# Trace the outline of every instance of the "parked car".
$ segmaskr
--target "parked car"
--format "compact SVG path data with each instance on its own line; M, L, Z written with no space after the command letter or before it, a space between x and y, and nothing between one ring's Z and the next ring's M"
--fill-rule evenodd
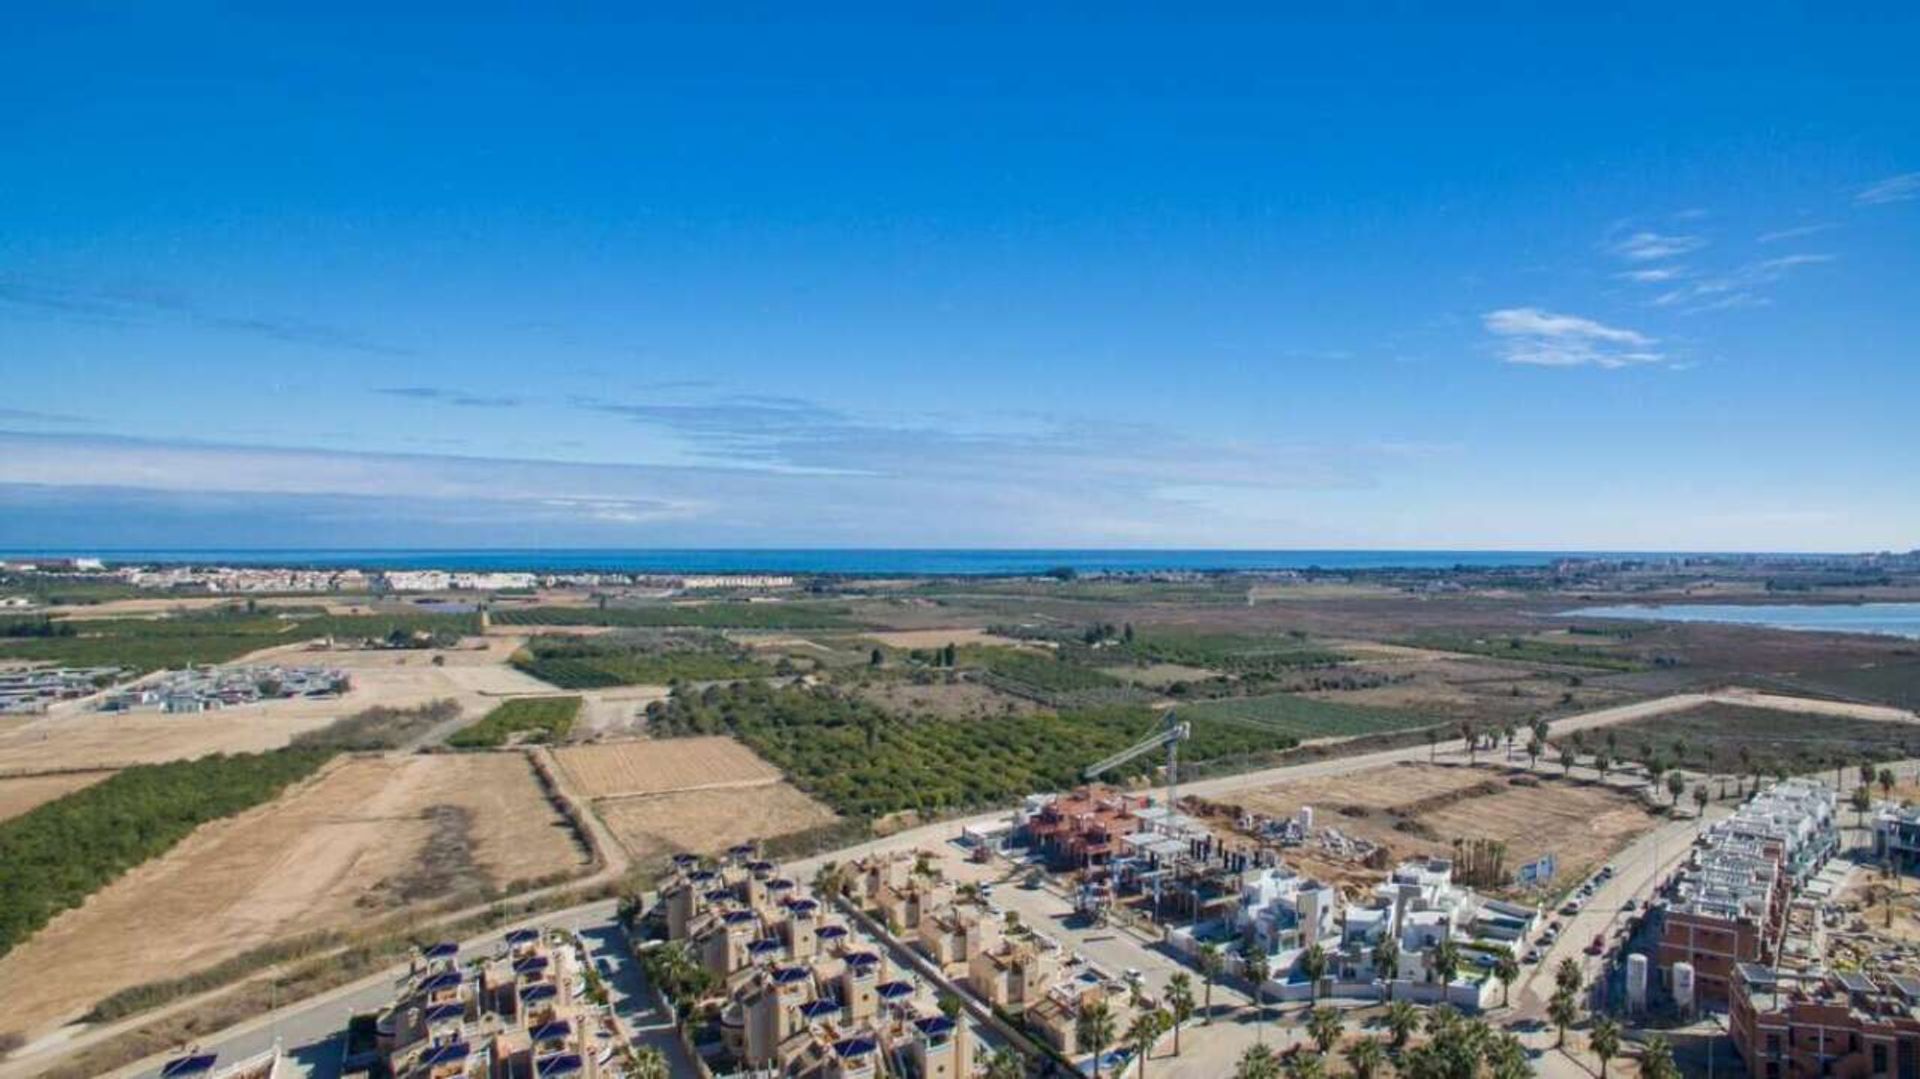
M1603 934L1596 934L1589 945L1586 950L1587 954L1597 956L1603 953L1606 947L1604 936Z

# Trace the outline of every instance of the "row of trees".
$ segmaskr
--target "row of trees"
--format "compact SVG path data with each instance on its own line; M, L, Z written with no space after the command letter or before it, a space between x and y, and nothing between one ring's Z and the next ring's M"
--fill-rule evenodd
M330 747L284 749L260 754L208 756L189 761L136 766L0 824L0 955L10 950L59 914L136 866L168 850L202 823L226 817L270 800L291 783L310 775L335 753Z

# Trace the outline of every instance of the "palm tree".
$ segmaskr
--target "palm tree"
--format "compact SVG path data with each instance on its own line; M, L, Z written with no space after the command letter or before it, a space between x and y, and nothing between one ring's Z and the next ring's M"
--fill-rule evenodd
M1477 763L1477 741L1476 732L1471 722L1463 719L1458 725L1458 732L1463 741L1464 749L1468 754L1470 759L1470 764Z
M1156 1009L1138 1013L1130 1024L1125 1034L1125 1041L1134 1051L1139 1061L1139 1075L1144 1079L1147 1058L1153 1045L1164 1031L1168 1018L1163 1011Z
M1598 772L1602 781L1606 780L1613 762L1605 752L1595 754L1593 766Z
M1533 1074L1529 1053L1516 1035L1506 1031L1487 1045L1484 1055L1493 1079L1526 1079Z
M815 895L825 900L831 900L838 897L844 892L846 886L845 871L836 861L827 861L819 869L813 878L812 887Z
M1408 1001L1394 1001L1389 1004L1385 1018L1385 1023L1391 1034L1391 1045L1396 1050L1404 1049L1412 1034L1420 1028L1420 1011Z
M975 1065L982 1079L1026 1079L1026 1064L1015 1051L1007 1047L1002 1047L990 1053L983 1048L976 1051Z
M1438 1037L1451 1031L1460 1020L1460 1012L1450 1004L1442 1003L1429 1010L1426 1019L1426 1030L1430 1037Z
M1375 948L1372 957L1375 974L1383 982L1383 996L1390 1001L1393 993L1393 983L1399 972L1400 958L1398 941L1390 936L1383 939Z
M1600 1079L1605 1079L1609 1062L1620 1052L1621 1031L1617 1022L1608 1016L1602 1016L1595 1020L1589 1035L1590 1048L1600 1064Z
M1430 961L1430 970L1442 985L1450 984L1458 972L1461 958L1458 946L1449 938L1441 940L1434 948Z
M1670 1042L1662 1035L1657 1034L1648 1038L1643 1048L1641 1058L1641 1074L1644 1079L1679 1079L1681 1074L1674 1062Z
M1291 1056L1284 1059L1282 1071L1286 1079L1322 1079L1326 1074L1324 1058L1319 1055L1300 1052L1296 1052Z
M1556 1047L1564 1046L1566 1030L1578 1020L1578 1010L1575 994L1563 987L1553 995L1549 1007L1549 1017L1556 1027L1558 1032Z
M669 1079L670 1070L667 1059L661 1050L652 1046L643 1046L635 1050L629 1074L637 1079Z
M1441 737L1440 729L1436 726L1426 728L1426 738L1429 745L1430 753L1430 763L1433 763L1437 750L1437 744Z
M1537 769L1537 762L1545 747L1545 743L1537 736L1529 741L1526 750L1529 760L1529 770Z
M1208 941L1200 949L1199 958L1204 980L1206 1023L1211 1026L1213 1016L1211 1002L1212 989L1224 966L1224 961L1217 945Z
M1343 1054L1349 1068L1357 1079L1371 1079L1385 1062L1385 1051L1378 1040L1368 1037L1363 1037L1348 1045Z
M1686 781L1684 773L1676 769L1667 775L1666 786L1670 796L1671 804L1677 807L1678 799L1686 789Z
M1190 976L1183 970L1170 976L1165 996L1165 1001L1170 1013L1174 1038L1174 1052L1176 1056L1180 1055L1181 1026L1191 1018L1195 1008Z
M1878 784L1882 791L1883 797L1890 797L1897 780L1891 768L1882 768L1878 774Z
M1328 957L1324 949L1317 943L1308 948L1302 956L1302 971L1309 978L1310 1002L1317 1002L1320 983L1327 973Z
M1856 812L1856 827L1864 827L1864 818L1866 813L1872 809L1872 797L1868 787L1863 785L1855 788L1850 797L1850 805Z
M1704 781L1695 785L1693 789L1693 795L1697 814L1703 814L1704 810L1710 799L1710 792L1708 786Z
M1501 984L1503 992L1502 1007L1510 1007L1509 997L1511 984L1516 981L1520 973L1520 967L1517 959L1509 952L1503 952L1497 957L1493 970L1494 977Z
M1574 762L1574 751L1572 746L1564 740L1552 746L1557 753L1563 769L1563 776L1570 776L1570 772Z
M1343 1032L1342 1018L1338 1009L1328 1006L1322 1006L1311 1009L1306 1026L1309 1037L1323 1054L1328 1053L1339 1041Z
M1235 1079L1280 1079L1281 1073L1280 1062L1271 1049L1262 1042L1250 1047L1242 1054L1234 1073Z
M1555 977L1556 987L1571 994L1576 994L1584 983L1584 977L1578 962L1570 956L1562 959L1556 970Z
M1264 985L1270 973L1269 963L1265 955L1253 954L1247 957L1244 964L1244 971L1248 979L1252 982L1256 1009L1257 1039L1264 1042Z
M1094 1074L1096 1078L1100 1075L1101 1060L1106 1050L1113 1042L1116 1034L1114 1017L1105 1001L1095 1001L1082 1008L1076 1018L1075 1028L1077 1045L1081 1050L1090 1052L1094 1058Z

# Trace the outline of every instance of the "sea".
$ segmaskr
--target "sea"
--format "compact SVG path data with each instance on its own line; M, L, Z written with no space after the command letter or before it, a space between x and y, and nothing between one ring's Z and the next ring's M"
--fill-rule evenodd
M96 557L114 563L296 566L407 570L658 573L767 573L866 576L1022 576L1069 568L1080 573L1225 572L1304 570L1343 570L1538 567L1569 558L1661 559L1699 557L1699 553L1447 550L1046 549L770 548L638 549L218 549L120 549L19 551L5 554L7 558Z
M1751 605L1704 604L1595 606L1562 612L1563 617L1685 622L1717 622L1798 631L1871 634L1920 639L1920 603L1904 602L1852 604L1773 604Z

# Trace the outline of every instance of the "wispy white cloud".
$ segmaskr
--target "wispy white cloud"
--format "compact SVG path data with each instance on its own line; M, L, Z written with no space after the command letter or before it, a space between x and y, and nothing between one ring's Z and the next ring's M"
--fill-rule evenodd
M1831 223L1816 223L1766 232L1756 237L1757 243L1766 244L1818 234L1836 227Z
M1662 283L1674 281L1684 278L1688 272L1683 266L1660 266L1624 271L1615 275L1617 278L1637 283Z
M1708 242L1704 237L1696 235L1665 234L1649 230L1639 230L1615 241L1609 247L1609 251L1622 258L1636 262L1652 262L1686 255L1706 247Z
M1780 281L1799 268L1833 262L1837 256L1824 253L1796 253L1747 263L1730 272L1694 280L1656 296L1653 302L1658 306L1675 308L1685 313L1697 313L1768 305L1771 301L1761 290Z
M1492 311L1483 316L1483 327L1498 340L1501 357L1510 364L1559 367L1592 366L1612 369L1666 360L1666 355L1656 349L1657 339L1637 331L1610 326L1584 317L1555 313L1528 306Z
M1856 193L1854 200L1857 204L1872 205L1909 201L1920 198L1920 172L1910 172L1884 179L1865 187Z

